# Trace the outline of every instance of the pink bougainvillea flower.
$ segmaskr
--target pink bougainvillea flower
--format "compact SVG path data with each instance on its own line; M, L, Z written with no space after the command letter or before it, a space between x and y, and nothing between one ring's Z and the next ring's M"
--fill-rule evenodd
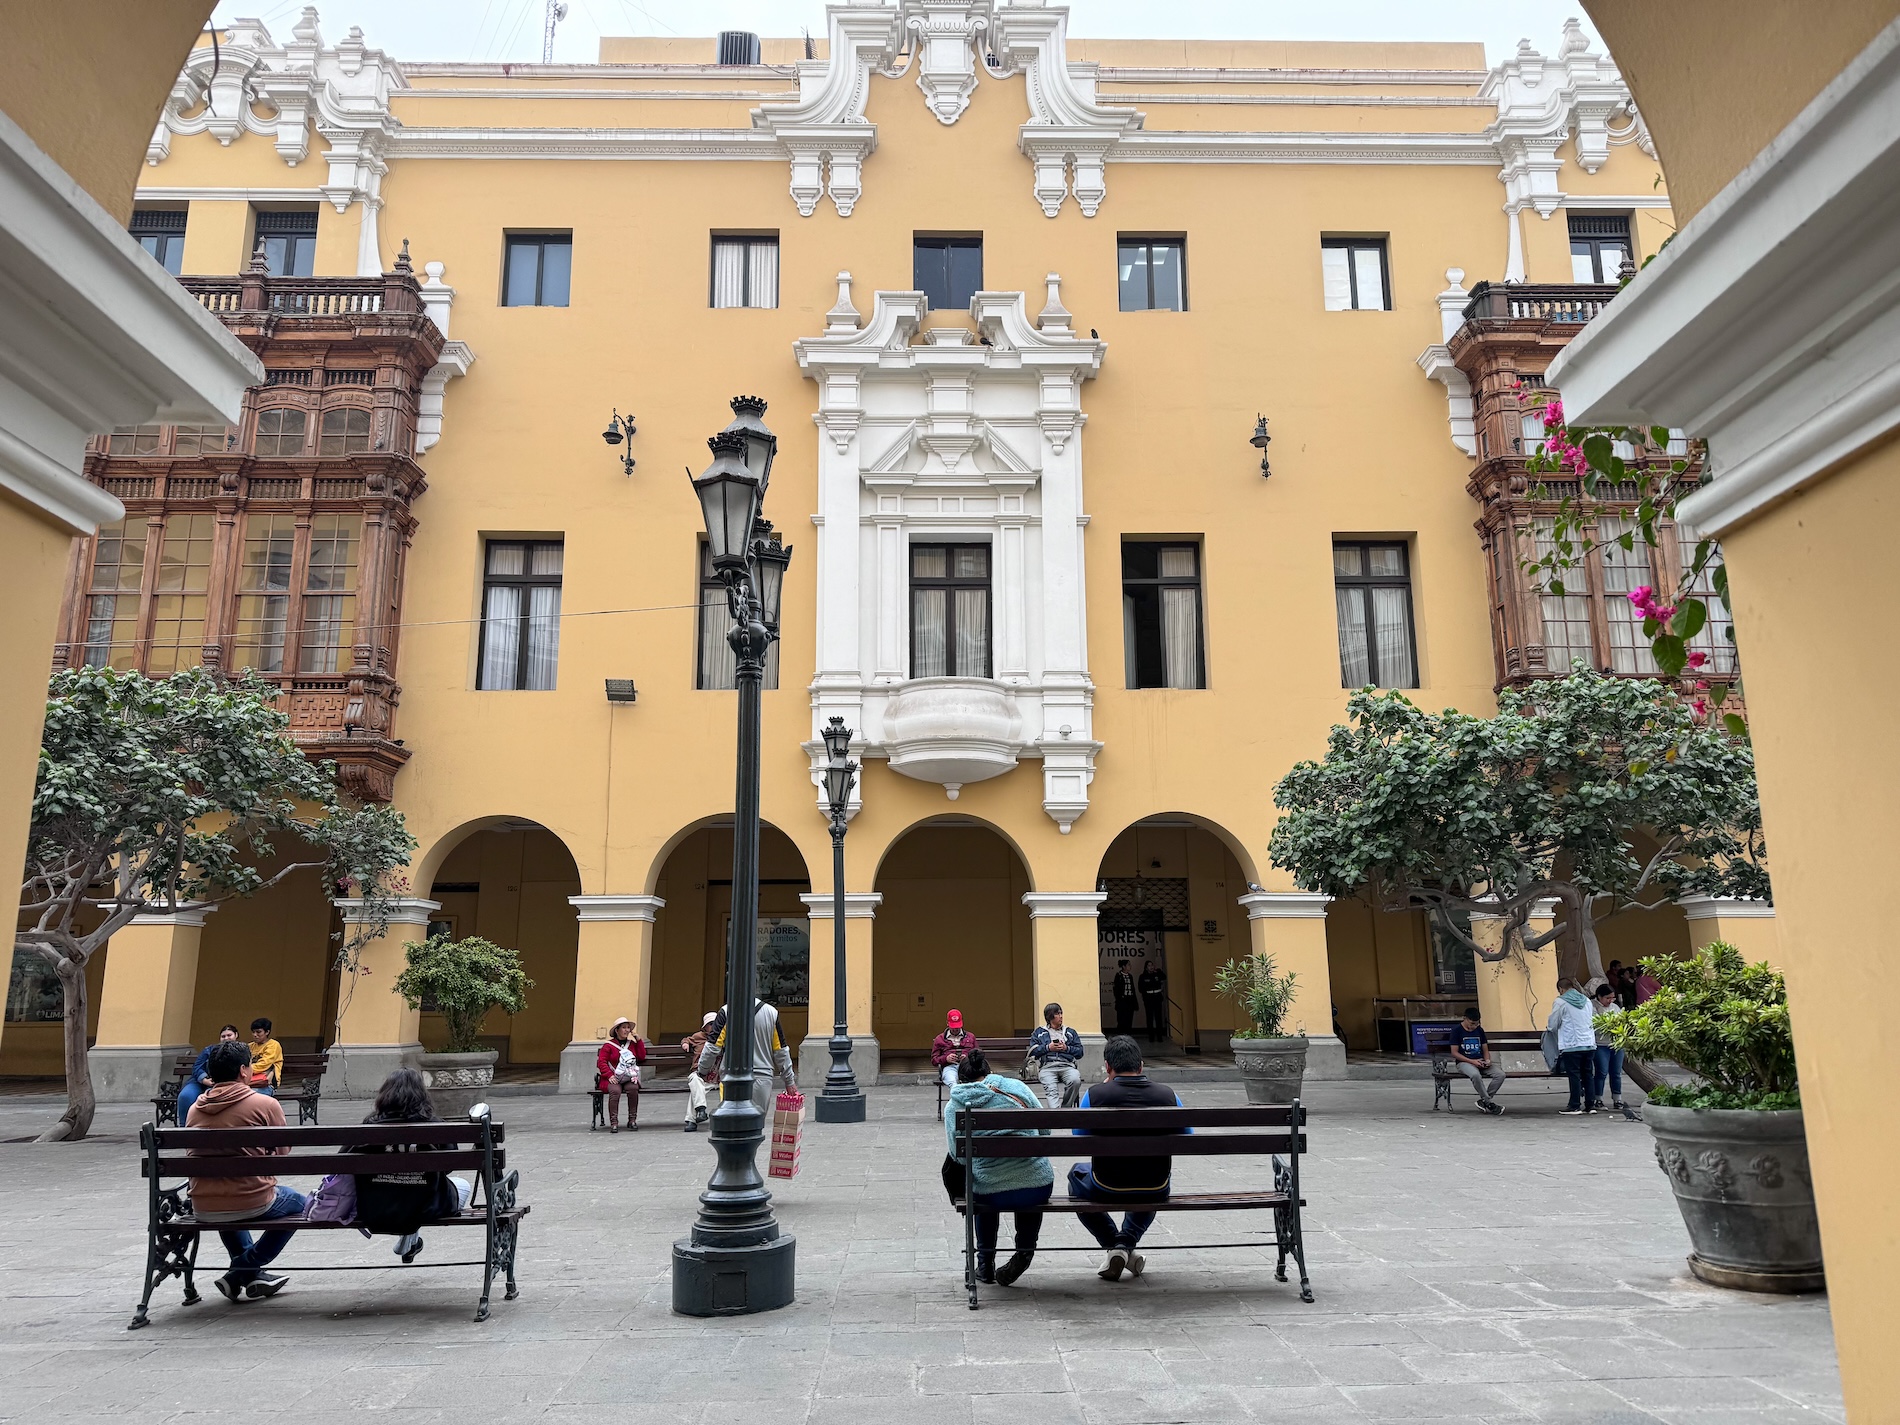
M1708 660L1708 655L1704 652L1698 650L1689 652L1686 662L1691 669L1700 669Z

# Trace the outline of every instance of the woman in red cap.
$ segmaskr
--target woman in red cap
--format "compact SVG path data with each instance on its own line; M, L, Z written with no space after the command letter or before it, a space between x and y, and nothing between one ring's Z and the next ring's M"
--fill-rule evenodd
M967 1056L978 1048L977 1038L963 1029L963 1017L958 1009L950 1009L946 1017L946 1029L933 1040L931 1060L946 1087L954 1088L958 1081L958 1067Z

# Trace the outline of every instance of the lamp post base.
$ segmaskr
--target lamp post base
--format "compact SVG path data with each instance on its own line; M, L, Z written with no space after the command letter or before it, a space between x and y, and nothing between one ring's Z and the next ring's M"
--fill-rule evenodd
M861 1089L848 1094L834 1095L822 1094L813 1100L816 1121L826 1123L858 1123L866 1121L867 1099Z
M778 1309L791 1304L795 1294L795 1237L783 1234L773 1240L742 1248L724 1248L696 1245L689 1239L675 1240L673 1251L673 1309L676 1313L701 1317L751 1314Z

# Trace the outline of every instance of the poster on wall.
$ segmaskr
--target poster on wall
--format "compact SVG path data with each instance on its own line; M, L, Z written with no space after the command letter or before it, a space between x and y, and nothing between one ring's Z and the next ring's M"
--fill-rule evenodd
M760 997L782 1009L807 1007L809 1003L809 921L803 916L758 916L757 921L757 984Z
M1098 968L1101 1021L1105 1032L1131 1032L1142 1022L1138 1007L1124 1002L1118 1005L1115 993L1115 977L1125 970L1131 984L1136 983L1150 964L1164 973L1166 969L1164 932L1159 928L1119 929L1100 928L1098 932Z

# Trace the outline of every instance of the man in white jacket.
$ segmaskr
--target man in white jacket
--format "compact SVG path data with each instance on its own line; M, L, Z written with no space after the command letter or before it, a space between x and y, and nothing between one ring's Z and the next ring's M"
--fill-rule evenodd
M1557 982L1558 996L1547 1022L1547 1029L1556 1033L1559 1064L1568 1079L1569 1094L1568 1105L1559 1112L1565 1115L1580 1115L1595 1112L1592 1103L1596 1048L1593 1007L1573 978L1564 977Z

